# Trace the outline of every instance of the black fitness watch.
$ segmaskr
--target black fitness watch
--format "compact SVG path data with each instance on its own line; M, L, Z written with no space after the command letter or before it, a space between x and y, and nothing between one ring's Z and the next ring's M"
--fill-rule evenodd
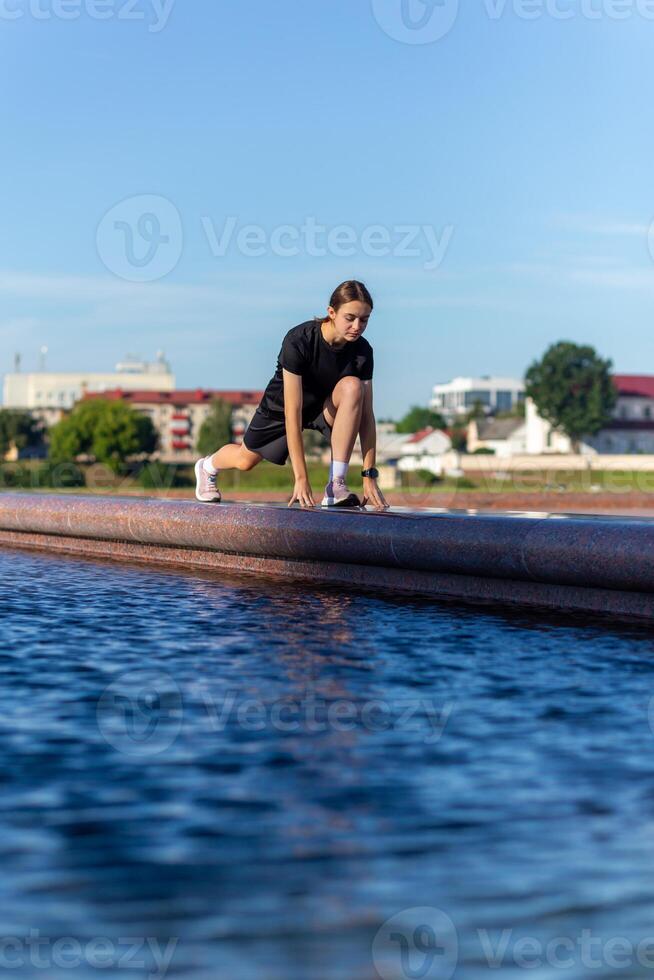
M379 476L379 471L374 467L372 467L361 471L362 477L367 477L377 479Z

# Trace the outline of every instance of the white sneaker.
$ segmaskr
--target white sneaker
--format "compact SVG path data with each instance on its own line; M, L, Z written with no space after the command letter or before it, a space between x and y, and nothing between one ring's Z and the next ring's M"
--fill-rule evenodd
M195 495L198 500L202 502L221 502L221 494L216 485L216 475L212 475L207 473L203 465L204 461L207 457L203 457L195 463L196 486Z
M320 506L361 507L359 498L353 492L349 491L344 478L335 478L325 487L325 494Z

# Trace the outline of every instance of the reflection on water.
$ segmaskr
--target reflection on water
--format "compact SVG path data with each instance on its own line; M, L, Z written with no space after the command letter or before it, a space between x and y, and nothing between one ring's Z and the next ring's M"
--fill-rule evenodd
M654 934L654 742L648 712L654 689L653 641L644 629L532 618L251 579L226 579L6 551L0 560L2 627L0 658L0 778L2 782L0 916L1 951L14 975L69 976L173 976L319 980L367 978L521 976L527 964L533 977L615 976L642 976L647 969L645 941Z

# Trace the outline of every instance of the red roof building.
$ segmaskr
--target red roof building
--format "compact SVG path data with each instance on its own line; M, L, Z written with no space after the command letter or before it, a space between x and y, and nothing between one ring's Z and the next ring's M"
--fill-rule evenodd
M224 390L202 389L166 391L134 391L117 388L102 392L88 392L84 393L84 399L99 399L123 401L135 404L152 404L180 406L209 404L215 399L220 399L234 406L249 405L257 406L263 396L263 391L243 390Z
M159 436L159 447L158 458L167 462L190 462L197 457L197 441L202 424L211 410L212 402L218 398L232 407L231 424L234 442L239 443L263 395L263 391L202 389L165 391L136 391L117 388L101 392L86 392L83 400L101 399L126 403L150 418Z
M429 426L412 434L408 440L407 439L405 445L409 445L421 442L422 440L432 432L435 431L433 427Z
M620 397L637 397L654 400L654 376L644 375L621 375L617 374L612 377Z

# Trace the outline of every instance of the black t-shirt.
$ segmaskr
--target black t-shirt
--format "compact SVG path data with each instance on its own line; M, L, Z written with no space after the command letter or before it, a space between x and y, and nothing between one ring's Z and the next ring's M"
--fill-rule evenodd
M284 337L278 359L275 373L266 388L258 409L265 415L274 419L284 421L283 369L302 377L303 400L302 413L303 424L314 420L322 410L325 399L343 376L352 375L364 380L373 379L373 349L364 337L359 337L354 341L349 341L337 348L329 345L322 335L320 320L309 320L291 329Z

